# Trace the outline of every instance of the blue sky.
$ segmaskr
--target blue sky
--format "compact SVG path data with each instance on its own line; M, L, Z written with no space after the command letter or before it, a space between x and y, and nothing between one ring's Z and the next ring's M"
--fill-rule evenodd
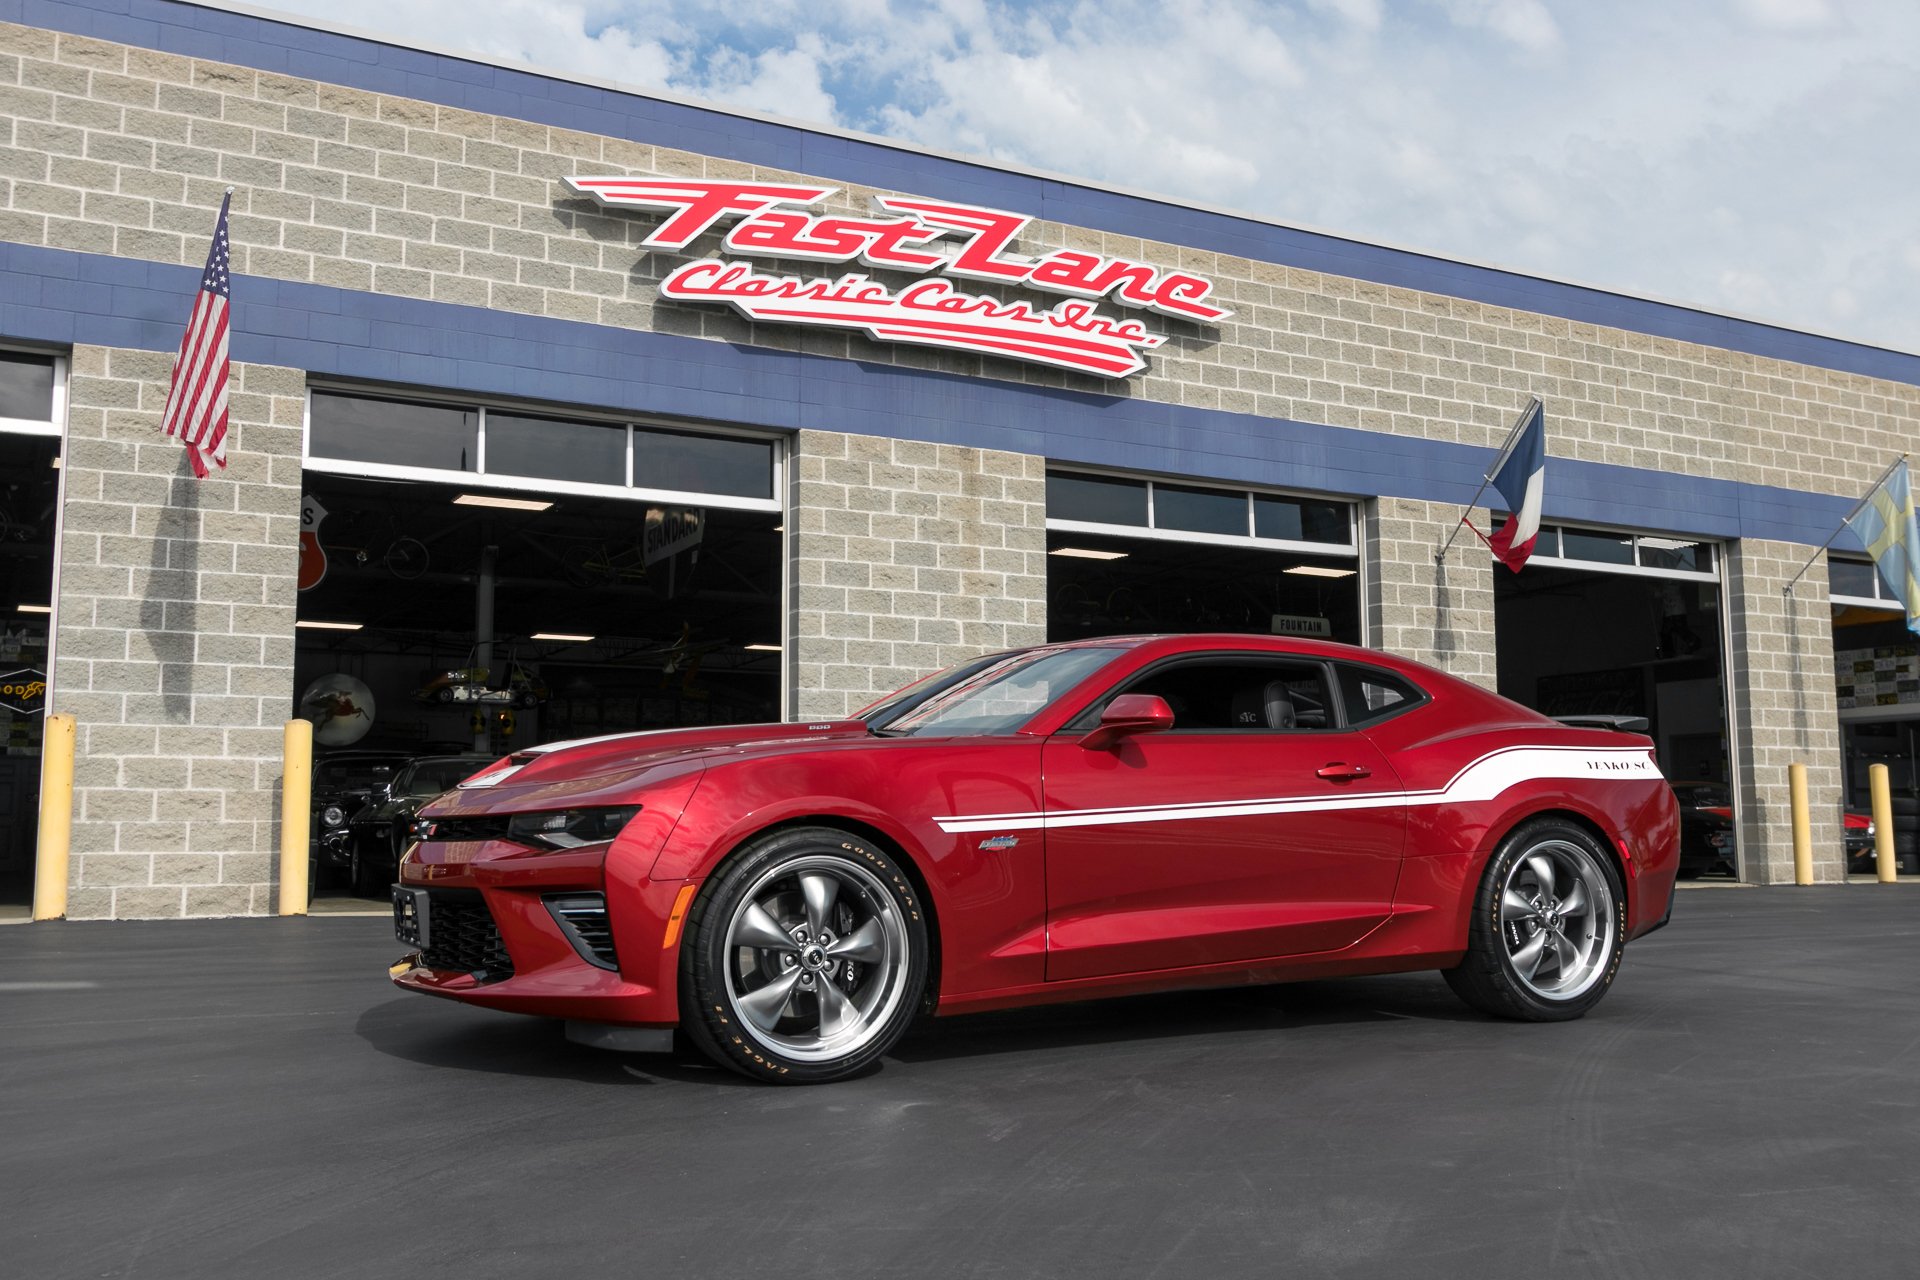
M1039 0L775 0L729 5L687 0L272 0L280 10L420 44L592 76L1254 213L1282 221L1705 307L1920 352L1920 6L1908 0L1263 0Z

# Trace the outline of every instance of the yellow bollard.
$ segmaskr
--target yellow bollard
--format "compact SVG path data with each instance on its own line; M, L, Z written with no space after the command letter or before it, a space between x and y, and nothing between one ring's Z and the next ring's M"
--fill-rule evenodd
M75 716L64 714L48 714L45 719L42 754L42 772L32 913L33 921L60 919L67 914L76 730Z
M1789 784L1795 876L1795 884L1804 886L1814 884L1806 765L1799 763L1789 764Z
M278 913L283 916L306 915L308 904L308 842L311 818L312 724L303 718L286 722L283 735L283 768L281 801L280 878Z
M1871 815L1874 823L1877 879L1881 883L1895 883L1897 879L1897 862L1894 846L1890 799L1890 785L1889 768L1884 764L1874 764L1869 767L1870 801Z

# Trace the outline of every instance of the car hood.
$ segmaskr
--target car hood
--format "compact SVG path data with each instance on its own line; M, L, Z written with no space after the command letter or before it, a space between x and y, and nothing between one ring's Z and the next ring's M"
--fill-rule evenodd
M512 754L470 778L423 810L426 817L447 817L540 808L595 799L608 792L624 792L642 781L651 782L702 768L712 760L747 755L777 755L813 749L839 741L873 741L865 723L856 719L820 722L739 725L637 732L544 745Z

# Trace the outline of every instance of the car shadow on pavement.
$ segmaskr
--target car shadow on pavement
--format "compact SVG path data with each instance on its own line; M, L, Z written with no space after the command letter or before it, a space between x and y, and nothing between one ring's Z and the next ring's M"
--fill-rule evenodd
M1462 1006L1434 974L1418 974L1155 994L927 1020L910 1032L888 1056L906 1063L930 1063L963 1058L1191 1036L1212 1036L1394 1021L1485 1021L1484 1017ZM683 1048L671 1054L624 1054L578 1045L566 1040L561 1021L457 1008L424 1010L419 1000L407 996L367 1008L355 1024L356 1035L380 1053L429 1067L624 1087L671 1082L725 1087L759 1087Z
M1173 1037L1283 1031L1295 1028L1399 1021L1486 1021L1485 1017L1463 1006L1433 973L1152 994L930 1020L904 1039L890 1056L916 1062L1039 1049L1070 1048Z
M422 1010L422 1002L411 996L384 1002L367 1009L356 1022L355 1032L366 1044L383 1054L429 1067L624 1087L642 1086L668 1080L731 1087L751 1087L752 1082L678 1052L671 1054L624 1054L575 1044L566 1039L562 1021L458 1008Z

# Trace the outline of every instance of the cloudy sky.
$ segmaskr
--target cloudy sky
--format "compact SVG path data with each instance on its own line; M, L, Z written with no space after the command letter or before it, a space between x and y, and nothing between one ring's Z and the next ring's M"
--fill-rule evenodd
M1273 219L1920 351L1920 4L1899 0L949 0L306 0L268 0L276 8L397 38L587 75L1255 213Z

